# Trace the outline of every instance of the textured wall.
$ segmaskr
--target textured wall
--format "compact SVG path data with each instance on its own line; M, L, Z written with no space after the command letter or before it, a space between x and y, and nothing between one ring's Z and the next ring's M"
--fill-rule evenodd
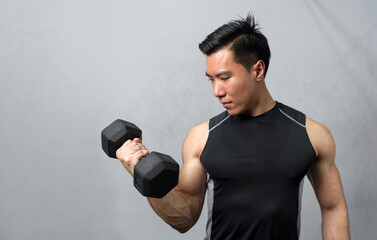
M336 162L341 174L350 216L352 238L365 240L375 239L377 220L377 146L376 68L377 64L377 2L372 0L354 1L295 0L291 1L197 1L164 1L76 0L56 1L52 0L22 1L1 0L0 6L0 239L203 239L205 232L206 206L196 226L183 236L177 233L155 215L147 202L132 185L132 179L117 160L107 158L100 148L100 131L116 118L123 118L133 122L143 129L145 145L151 150L157 150L171 155L181 164L181 149L184 138L191 127L208 119L223 110L212 94L212 90L205 76L205 58L197 47L207 34L229 20L253 11L270 43L272 58L266 82L274 99L300 110L328 127L334 136L337 148ZM310 183L306 180L303 199L302 220L302 239L310 240L320 239L321 214Z

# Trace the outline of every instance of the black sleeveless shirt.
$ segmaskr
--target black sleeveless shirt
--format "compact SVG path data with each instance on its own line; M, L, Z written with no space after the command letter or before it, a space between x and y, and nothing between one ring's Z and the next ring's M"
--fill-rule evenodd
M208 209L207 235L205 239L220 240L232 239L279 240L298 240L300 233L300 216L303 181L305 176L315 162L315 151L310 142L305 126L306 115L277 101L274 108L256 117L241 115L230 116L226 111L210 119L209 126L209 136L200 158L201 162L208 174L207 191Z

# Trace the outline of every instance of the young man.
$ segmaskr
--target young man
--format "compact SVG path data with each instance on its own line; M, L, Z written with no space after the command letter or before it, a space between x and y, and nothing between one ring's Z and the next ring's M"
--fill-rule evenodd
M324 240L350 240L347 208L342 189L341 178L334 162L335 154L335 145L331 134L325 126L311 119L304 114L273 99L266 88L265 79L270 57L270 52L267 40L257 27L252 16L248 15L245 19L232 21L222 26L209 35L198 47L207 57L207 67L206 74L212 84L214 95L227 110L190 130L183 144L183 164L180 173L178 186L161 199L148 198L151 206L162 219L181 233L188 231L197 221L201 213L206 191L208 189L208 218L206 239L273 239L292 240L299 239L300 231L300 215L302 186L305 175L307 175L315 191L322 212L322 234ZM138 138L126 142L117 152L117 156L127 170L133 175L133 169L140 159L149 153Z

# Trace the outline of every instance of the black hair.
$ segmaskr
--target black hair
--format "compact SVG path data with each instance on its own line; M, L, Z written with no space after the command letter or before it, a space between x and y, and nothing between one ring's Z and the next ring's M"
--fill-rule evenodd
M259 30L259 25L255 23L254 17L250 12L246 18L242 18L239 20L233 20L223 25L207 36L206 39L199 44L199 48L204 54L208 56L224 47L230 47L234 54L235 62L242 64L248 72L250 70L251 66L259 60L263 61L265 65L265 71L264 75L266 75L269 65L270 55L271 55L267 39Z

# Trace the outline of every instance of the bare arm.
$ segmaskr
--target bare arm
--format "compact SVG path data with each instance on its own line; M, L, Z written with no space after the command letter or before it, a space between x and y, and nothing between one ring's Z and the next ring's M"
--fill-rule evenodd
M160 199L154 198L148 198L149 203L155 212L168 224L181 233L187 232L197 221L201 213L205 196L206 186L206 173L201 163L199 158L208 137L208 121L191 129L187 135L183 145L183 150L182 154L183 160L183 165L180 171L178 185L164 197ZM140 139L127 142L117 152L117 156L120 160L125 168L133 175L133 168L142 157L149 154L148 150L142 145Z
M335 144L332 136L329 130L323 125L314 121L307 117L307 122L306 126L309 137L315 149L317 156L316 162L308 174L308 178L312 185L319 203L321 209L322 219L322 236L324 240L350 240L348 212L343 192L341 178L338 170L335 164Z
M182 155L183 159L183 165L180 172L178 185L168 194L163 199L148 198L149 203L157 214L166 222L181 233L188 231L197 221L201 213L205 195L206 187L206 173L201 163L199 158L208 136L208 121L190 130L184 142Z

